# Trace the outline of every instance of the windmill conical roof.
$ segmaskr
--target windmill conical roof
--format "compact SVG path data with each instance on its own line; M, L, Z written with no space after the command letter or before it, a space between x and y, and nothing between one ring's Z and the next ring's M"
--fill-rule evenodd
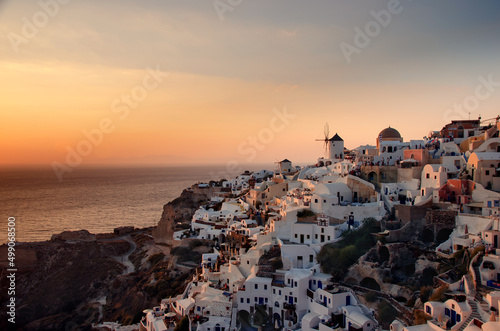
M333 137L328 140L332 141L343 141L343 139L336 133Z

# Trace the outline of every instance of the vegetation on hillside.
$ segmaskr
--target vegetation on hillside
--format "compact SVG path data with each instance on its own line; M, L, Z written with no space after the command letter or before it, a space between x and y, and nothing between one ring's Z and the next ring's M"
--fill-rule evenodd
M363 225L359 228L354 230L346 231L342 234L341 238L338 242L324 245L317 256L317 260L321 265L323 272L331 274L335 280L341 280L349 267L355 263L363 255L376 244L376 241L371 233L377 232L376 223L375 219L369 218L364 220Z

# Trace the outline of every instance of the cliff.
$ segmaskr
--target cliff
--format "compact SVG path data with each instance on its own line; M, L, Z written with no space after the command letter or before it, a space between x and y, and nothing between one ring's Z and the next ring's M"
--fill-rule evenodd
M209 201L212 194L221 191L221 187L217 187L213 188L202 188L204 189L193 188L182 192L181 196L164 205L162 216L156 228L151 232L156 243L166 243L171 244L173 239L173 232L179 230L188 228L188 226L194 213L202 203Z
M105 234L92 235L86 231L67 232L53 236L53 240L48 242L16 243L16 265L18 269L16 276L16 325L7 324L7 319L1 319L0 330L90 330L92 325L107 321L117 321L123 325L139 323L145 309L158 305L162 298L180 294L193 269L179 270L170 255L169 247L155 244L150 234L150 229L136 230L128 235ZM0 248L0 272L5 275L7 264L7 246L3 244ZM0 296L0 305L7 305L7 291L1 291ZM1 288L7 288L6 277L1 277Z

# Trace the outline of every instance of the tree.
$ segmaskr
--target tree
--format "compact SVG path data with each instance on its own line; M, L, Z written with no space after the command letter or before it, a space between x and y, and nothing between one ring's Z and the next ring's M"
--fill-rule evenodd
M174 331L189 331L189 320L187 316L183 316L180 320L176 325L174 329Z
M384 324L388 324L392 322L399 315L397 311L392 305L388 303L384 300L383 300L378 304L377 308L378 314L378 321Z

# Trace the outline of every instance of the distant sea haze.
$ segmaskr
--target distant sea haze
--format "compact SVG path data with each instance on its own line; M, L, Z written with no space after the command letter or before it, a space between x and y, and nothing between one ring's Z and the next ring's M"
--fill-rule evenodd
M112 232L114 228L121 226L147 227L156 225L162 216L163 205L179 196L184 189L198 182L219 179L213 177L223 175L226 165L209 166L124 167L77 168L70 174L66 174L63 181L59 182L51 168L42 168L0 169L0 208L2 216L1 233L7 234L8 217L16 217L16 241L42 241L49 240L52 234L64 231L85 229L93 233ZM244 170L274 169L272 164L266 167L253 165ZM6 235L0 241L4 244L7 240Z

